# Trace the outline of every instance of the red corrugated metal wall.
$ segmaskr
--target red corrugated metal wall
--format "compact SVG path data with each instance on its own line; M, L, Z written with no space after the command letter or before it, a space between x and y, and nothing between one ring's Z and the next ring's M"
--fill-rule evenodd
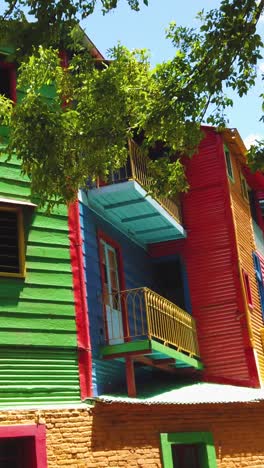
M239 279L238 266L235 238L229 191L221 136L214 131L207 129L205 138L201 143L198 154L186 162L188 180L191 188L183 198L183 213L184 225L187 231L187 239L183 241L177 241L151 246L150 251L151 255L156 256L180 253L185 261L188 275L189 284L193 314L197 321L198 333L201 354L205 367L204 378L208 380L231 381L245 385L255 385L252 380L255 371L249 362L248 355L249 342L243 306L241 287Z

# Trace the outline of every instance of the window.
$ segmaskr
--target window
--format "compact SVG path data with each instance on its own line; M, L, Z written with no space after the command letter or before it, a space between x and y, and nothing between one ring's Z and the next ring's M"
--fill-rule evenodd
M24 237L23 218L22 209L18 207L12 207L0 206L0 276L25 277L25 256Z
M161 445L163 464L163 468L216 468L217 466L215 450L211 433L207 432L187 432L185 433L161 434Z
M241 189L242 195L245 200L249 201L248 188L248 186L245 178L243 174L240 171L240 177Z
M176 468L199 468L199 460L200 444L172 444L171 449L172 449L173 467Z
M0 464L1 468L47 468L45 425L41 424L42 425L35 425L29 426L25 425L19 426L0 426Z
M264 218L264 199L259 199L258 201L261 212L262 218Z
M253 307L253 303L251 291L249 279L248 273L246 272L242 269L242 273L244 282L244 286L247 300L248 304L252 309Z
M15 65L11 63L3 61L3 56L0 55L0 94L1 94L8 98L13 100L15 103L16 99L16 76Z
M250 210L251 216L254 222L258 224L259 219L258 218L258 209L257 202L255 197L255 193L253 190L249 190L251 191L248 191L248 196L249 200Z
M34 452L34 438L30 437L23 437L19 438L0 438L0 466L3 468L32 468L36 466L35 461L33 456Z
M231 156L229 151L227 147L225 145L224 149L226 165L228 177L234 182L234 177L232 165Z
M264 287L263 282L262 271L259 256L256 254L258 253L253 252L253 259L254 263L255 271L258 287L260 299L261 306L262 310L262 315L264 321Z

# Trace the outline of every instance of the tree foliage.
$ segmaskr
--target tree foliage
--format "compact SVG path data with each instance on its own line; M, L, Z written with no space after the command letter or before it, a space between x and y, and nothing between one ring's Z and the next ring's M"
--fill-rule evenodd
M77 17L85 18L94 12L97 3L100 6L103 13L107 13L111 10L116 8L120 2L120 0L4 0L5 10L3 15L6 19L17 18L23 16L25 7L29 9L29 14L33 15L38 21L42 21L44 16L50 23L70 20ZM138 11L141 5L148 5L148 0L125 0L132 10Z
M225 125L225 108L233 104L227 93L229 89L236 90L241 97L254 85L257 71L256 65L261 56L262 41L256 30L257 23L264 8L264 0L222 0L219 9L199 13L200 29L181 27L171 24L167 32L167 37L175 47L175 57L151 69L147 53L143 50L130 52L120 45L110 49L107 61L98 63L76 38L75 18L77 13L85 16L93 11L96 2L67 0L55 1L40 1L20 0L16 2L9 1L9 14L14 18L22 18L21 7L28 5L37 20L33 27L37 37L33 49L20 66L18 86L24 90L24 96L20 103L14 107L3 97L0 118L10 126L9 152L15 151L21 160L23 170L32 180L32 187L44 203L49 197L54 201L73 199L78 188L86 185L88 176L92 180L97 177L106 178L109 171L121 166L127 157L127 138L144 134L143 149L148 150L158 141L163 141L167 159L162 159L152 164L152 170L156 171L156 185L152 188L167 195L187 188L184 172L179 157L184 154L192 155L201 138L200 125L205 122L220 127ZM57 46L66 43L71 52L71 59L67 71L61 67ZM56 97L52 100L44 99L41 89L52 84L56 87ZM261 159L261 147L251 152L251 159L257 168ZM100 0L105 12L117 6L118 2L113 0ZM48 31L54 31L42 40L47 24L42 22L44 3L48 9L45 21L49 23ZM131 8L138 9L140 2L127 0ZM13 26L12 20L6 30L8 35Z
M119 6L120 0L4 0L3 13L0 17L0 31L2 36L5 35L8 39L15 40L16 44L22 51L22 56L29 51L36 45L42 45L58 47L65 47L69 44L67 31L81 20L92 14L98 5L104 15ZM142 5L148 5L148 0L124 0L132 10L138 11ZM17 29L17 21L21 25Z

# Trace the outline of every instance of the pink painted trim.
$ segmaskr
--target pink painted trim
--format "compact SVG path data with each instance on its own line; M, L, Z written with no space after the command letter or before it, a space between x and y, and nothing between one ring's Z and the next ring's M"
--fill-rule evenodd
M30 437L34 437L35 441L36 463L37 468L48 468L47 462L46 445L46 429L45 425L41 424L42 425L31 425L9 426L0 426L0 438L15 438Z
M83 245L81 234L79 207L78 201L77 201L69 205L68 213L70 248L71 262L73 277L73 284L75 304L75 315L77 331L78 356L81 397L82 400L92 396L92 366L91 345L89 327L88 307L86 297L86 292L84 271L82 245Z

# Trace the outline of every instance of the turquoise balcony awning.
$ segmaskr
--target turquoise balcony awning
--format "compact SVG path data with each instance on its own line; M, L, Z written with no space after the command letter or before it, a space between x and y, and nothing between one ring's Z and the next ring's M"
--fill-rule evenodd
M138 183L134 180L127 181L92 189L88 193L88 202L89 206L106 220L110 222L120 230L138 243L144 247L148 244L184 238L186 237L185 231L181 224L164 208L160 202L156 200Z

